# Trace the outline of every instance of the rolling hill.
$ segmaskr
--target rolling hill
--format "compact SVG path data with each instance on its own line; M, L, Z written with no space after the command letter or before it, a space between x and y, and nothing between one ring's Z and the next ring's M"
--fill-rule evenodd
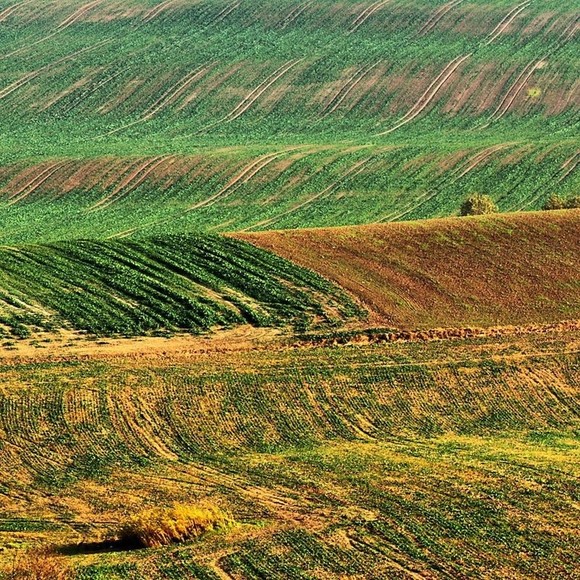
M448 326L479 326L528 324L580 318L580 279L578 271L580 211L518 213L339 228L290 230L236 235L319 273L351 293L371 314L370 322L408 329Z
M181 580L573 579L580 568L580 382L580 210L539 211L551 196L577 197L580 185L579 0L6 0L0 0L0 580ZM233 524L184 542L137 550L119 540L121 528L153 508L166 509L175 504L224 510ZM488 194L502 213L457 218L463 200L474 193Z
M64 566L74 567L76 578L193 578L202 580L226 578L414 578L485 577L542 578L570 577L578 567L578 489L579 366L577 334L557 334L506 340L491 339L423 344L410 343L370 346L284 350L266 348L210 355L181 352L90 359L69 355L59 361L37 355L37 360L4 361L0 369L0 547L0 564L9 567L15 550L40 543L55 545ZM229 532L215 534L195 542L148 550L107 552L105 539L131 514L151 505L204 501L214 502L231 512L240 525Z
M102 0L83 4L63 0L15 3L0 10L0 133L0 233L2 243L30 243L75 237L90 238L198 230L223 231L345 225L450 215L456 213L463 197L474 192L490 193L503 210L538 209L551 193L569 194L578 192L578 154L577 11L573 4L546 0L514 2L451 1L445 4L428 0L369 2L244 0L240 2L178 0L165 2Z
M116 241L75 241L41 245L0 248L0 328L6 339L12 336L27 337L31 332L54 331L65 328L102 335L120 334L139 335L154 331L190 331L195 333L242 323L265 326L278 324L308 326L314 322L334 323L363 313L335 286L318 276L272 254L238 241L221 236L189 236L155 238L138 242Z

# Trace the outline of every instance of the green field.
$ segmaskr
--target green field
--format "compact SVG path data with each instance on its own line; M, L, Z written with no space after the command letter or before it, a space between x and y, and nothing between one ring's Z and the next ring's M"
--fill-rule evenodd
M84 4L35 0L0 13L3 34L0 38L0 193L0 242L8 244L56 240L199 230L228 231L356 224L457 214L463 196L476 192L490 193L502 210L538 209L551 193L570 194L578 192L578 46L574 29L579 5L546 0L517 4L501 0L442 3L424 0L380 2L336 1L228 2L212 0L161 3L104 1Z
M138 335L153 331L187 330L195 333L245 323L261 326L288 324L306 328L315 323L335 324L363 313L340 289L319 276L275 255L240 241L216 236L183 235L136 242L120 241L75 241L0 249L0 284L5 290L0 295L0 321L6 339L13 336L28 337L32 332L55 331L64 328L104 335L118 334Z
M576 201L580 188L579 0L55 0L0 0L0 580L471 580L559 580L577 578L580 567L580 425L579 210L540 211L554 195ZM199 511L209 504L232 525L184 537L175 521L163 524L181 541L142 549L123 541L123 527L152 508ZM488 194L501 214L457 218L468 195Z

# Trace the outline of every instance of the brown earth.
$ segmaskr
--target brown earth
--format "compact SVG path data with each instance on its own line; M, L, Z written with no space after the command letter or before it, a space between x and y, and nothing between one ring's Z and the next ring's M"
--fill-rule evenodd
M440 327L515 325L552 322L580 318L580 211L570 211L499 214L484 217L443 219L391 224L233 234L239 238L275 252L301 265L314 270L343 287L370 311L370 323L389 325L404 329L426 329Z

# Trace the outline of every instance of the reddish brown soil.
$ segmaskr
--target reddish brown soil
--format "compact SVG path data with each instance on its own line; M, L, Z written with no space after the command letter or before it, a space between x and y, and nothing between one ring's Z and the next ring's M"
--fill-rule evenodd
M273 251L319 273L342 286L370 311L370 322L389 325L405 329L423 329L440 327L487 326L544 323L580 318L580 210L503 214L472 218L457 218L364 226L235 234L240 238Z

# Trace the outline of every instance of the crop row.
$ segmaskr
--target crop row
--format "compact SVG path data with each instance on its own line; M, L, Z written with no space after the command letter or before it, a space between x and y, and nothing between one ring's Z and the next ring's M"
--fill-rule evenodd
M382 221L404 220L456 214L464 198L475 192L487 193L496 200L501 210L538 210L552 193L566 197L578 190L577 149L572 143L513 144L509 141L491 144L472 144L451 147L433 143L411 146L385 147L363 147L354 151L339 147L328 149L320 147L276 149L262 156L248 151L234 157L214 154L190 156L145 157L131 160L100 158L81 161L63 160L54 174L50 169L55 162L5 167L1 180L4 203L0 213L0 241L5 244L41 242L63 239L177 233L212 229L230 231L358 224Z
M467 434L578 428L577 380L578 360L572 356L547 361L516 364L484 362L480 364L433 367L392 365L381 360L380 349L368 349L351 358L339 356L316 350L309 354L254 355L252 363L248 358L219 363L219 369L201 362L191 367L178 363L169 368L128 369L97 365L45 365L32 372L23 367L16 375L10 371L8 385L29 384L27 392L12 390L0 396L0 428L5 440L21 449L17 461L40 474L48 472L54 481L77 474L95 473L110 466L149 460L191 460L229 449L263 451L315 444L330 440L371 441L408 433L430 436L451 432Z
M543 120L548 119L565 133L578 103L574 65L574 13L551 1L529 3L511 19L512 6L460 2L439 20L441 6L419 2L359 3L277 3L275 8L257 0L241 3L216 25L210 25L230 4L210 0L193 4L174 2L143 20L145 5L138 3L125 16L111 0L77 14L78 7L63 5L41 13L29 3L11 12L3 24L0 66L0 124L5 134L4 157L42 156L116 150L118 154L144 150L191 150L192 144L269 140L273 134L295 140L297 134L315 141L368 136L387 132L405 119L405 130L418 122L425 134L433 123L453 130L476 129L484 136L514 122L521 132L545 134ZM428 34L418 34L424 24L437 23ZM305 10L289 23L287 17L302 6ZM491 120L492 128L482 129Z
M514 577L567 577L578 565L574 544L577 538L577 451L579 362L577 354L553 354L560 344L541 338L530 356L512 356L517 345L500 345L497 352L510 352L508 358L497 357L493 342L471 344L481 359L469 355L468 345L397 346L243 352L212 357L140 360L132 359L4 364L0 369L0 481L0 546L14 529L27 538L63 533L70 525L84 533L99 533L143 505L210 497L226 505L244 525L230 537L214 536L188 545L149 552L87 560L75 557L79 578L138 578L156 572L158 577L214 579L226 573L239 578L273 578L357 575L391 578L403 569L437 577L475 576L494 569Z
M272 254L235 240L213 236L189 236L146 239L139 242L115 241L80 241L55 243L41 246L24 246L0 249L1 281L5 293L16 297L17 303L32 304L55 315L55 322L97 334L137 334L159 329L179 329L197 332L217 326L227 326L244 322L260 326L292 322L306 324L311 320L355 315L359 311L338 289L311 272L302 269Z

